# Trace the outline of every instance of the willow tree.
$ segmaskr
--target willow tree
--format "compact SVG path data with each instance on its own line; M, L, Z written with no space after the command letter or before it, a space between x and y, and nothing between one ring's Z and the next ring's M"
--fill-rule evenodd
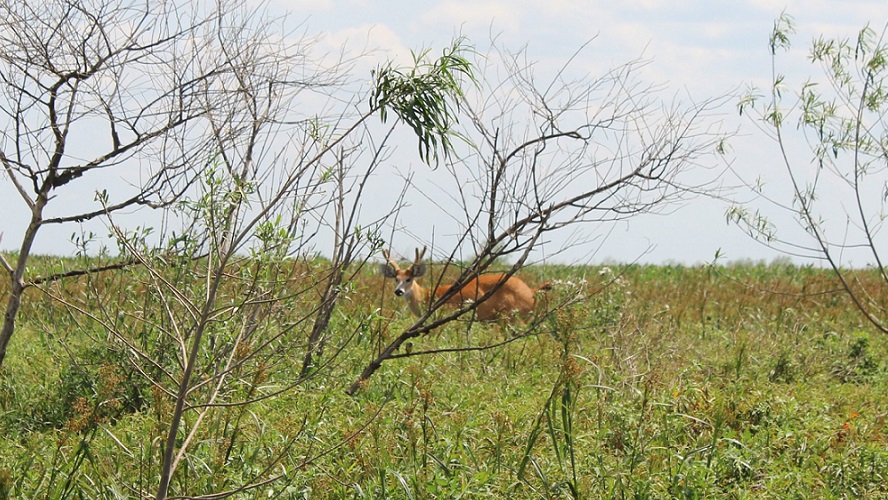
M782 71L785 54L791 50L795 27L792 16L784 14L775 22L768 44L773 67L768 89L750 89L739 103L739 112L750 117L775 145L772 164L780 167L781 177L751 179L740 174L755 195L750 201L730 207L729 217L753 238L788 255L819 262L832 269L842 288L865 318L881 332L888 333L888 309L877 298L888 280L885 251L888 235L884 230L888 214L888 88L888 47L885 27L878 31L867 25L852 37L817 37L810 45L806 58L818 69L794 88ZM878 280L858 280L853 268L863 264L870 266L877 272Z

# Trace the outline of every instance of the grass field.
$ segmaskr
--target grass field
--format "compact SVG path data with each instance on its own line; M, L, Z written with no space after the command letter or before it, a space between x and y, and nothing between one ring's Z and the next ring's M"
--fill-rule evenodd
M355 397L343 392L375 354L411 322L404 303L395 299L375 269L364 270L347 286L329 325L328 363L305 380L299 377L308 326L299 322L313 296L296 293L272 308L248 347L266 351L244 372L233 372L207 412L201 414L202 388L194 389L194 409L185 413L186 424L197 428L173 476L171 494L195 496L226 491L270 478L275 480L236 494L240 497L347 498L884 498L888 496L888 339L869 325L841 292L828 271L784 265L736 264L722 267L638 266L528 268L521 275L531 284L555 280L547 303L578 296L584 300L547 316L532 334L516 339L509 325L455 322L410 342L410 356L387 360ZM80 279L53 285L48 291L69 301L67 306L39 290L30 289L0 382L0 492L11 498L130 498L155 491L171 397L132 368L133 350L122 347L97 318L104 318L175 374L175 345L163 352L148 333L163 320L151 320L156 303L134 270L106 278ZM245 314L232 309L209 338L217 348ZM35 276L66 265L46 258L35 262ZM872 302L888 307L888 292L882 284ZM874 273L860 271L859 280L879 280ZM500 348L468 349L505 342ZM222 403L251 400L249 406Z

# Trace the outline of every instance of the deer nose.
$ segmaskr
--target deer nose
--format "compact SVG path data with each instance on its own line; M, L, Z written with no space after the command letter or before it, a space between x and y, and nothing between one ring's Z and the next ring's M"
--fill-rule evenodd
M394 292L396 296L401 297L399 296L403 296L404 292L404 291L400 289L396 289Z

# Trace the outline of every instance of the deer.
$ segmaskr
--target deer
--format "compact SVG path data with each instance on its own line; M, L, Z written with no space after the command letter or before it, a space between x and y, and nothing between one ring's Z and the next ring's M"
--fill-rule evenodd
M526 318L533 310L536 303L535 293L552 289L550 282L545 284L536 289L532 289L523 281L517 277L503 274L490 274L475 277L463 284L459 290L447 299L446 304L459 306L478 300L494 288L500 286L491 295L477 305L475 312L477 319L483 321L493 321L507 317ZM386 261L379 266L384 277L396 280L395 295L406 299L411 312L419 318L423 313L422 304L427 303L430 297L429 292L418 283L417 279L426 274L427 266L422 260L426 250L425 246L421 251L417 248L415 252L415 261L406 269L401 269L386 250L381 251ZM440 298L450 291L454 284L437 286L434 291L435 298Z

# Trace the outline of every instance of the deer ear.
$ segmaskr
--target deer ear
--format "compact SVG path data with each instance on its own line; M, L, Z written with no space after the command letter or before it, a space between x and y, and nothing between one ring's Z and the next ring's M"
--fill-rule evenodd
M414 279L422 276L426 273L427 269L427 265L424 263L415 263L412 267L412 272Z
M384 277L389 278L396 278L397 274L395 268L389 263L381 263L380 266L380 271Z

